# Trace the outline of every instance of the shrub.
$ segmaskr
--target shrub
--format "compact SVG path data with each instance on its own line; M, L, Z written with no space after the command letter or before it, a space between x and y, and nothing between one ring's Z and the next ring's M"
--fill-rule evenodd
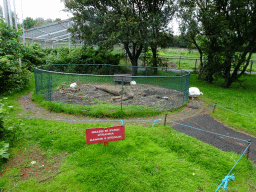
M11 145L12 147L14 143L19 140L18 137L18 136L22 134L22 130L21 127L23 124L19 122L14 122L14 123L10 121L12 126L6 126L4 119L5 116L7 112L6 111L4 108L4 103L3 105L1 98L0 101L0 142L0 165L2 164L3 160L5 160L9 158L9 155L8 150ZM8 120L7 121L8 123Z
M0 93L2 93L6 91L19 91L23 89L27 86L28 86L29 78L29 72L24 68L20 68L19 65L19 60L22 56L22 46L19 42L19 36L21 33L16 31L16 29L11 28L9 24L4 23L3 19L0 18Z
M114 67L114 68L110 70L109 66L105 66L101 65L96 67L95 65L88 66L78 65L71 65L74 64L109 64L113 65L118 66L119 63L121 58L121 54L115 54L115 55L109 52L101 50L96 50L92 48L84 47L73 48L69 50L67 47L60 47L62 48L57 48L52 50L49 55L46 56L46 60L47 64L71 64L68 66L64 66L52 67L51 70L53 70L61 72L76 73L91 74L105 74L105 75L109 74L113 74L118 72L123 73L128 70L121 67Z
M19 65L18 61L15 61L13 56L8 56L10 55L6 56L0 57L0 93L9 92L17 92L22 90L28 87L29 86L29 82L30 74L28 70L24 67L22 69Z
M6 128L5 130L3 118L4 118L4 113L3 106L5 106L1 103L1 99L0 101L0 141L1 139L0 146L0 166L2 162L3 157L4 158L9 158L9 153L7 152L9 147L9 143L5 143L4 139L6 132Z
M18 31L17 33L16 29L13 29L9 24L5 23L4 22L2 18L0 18L0 56L11 55L13 55L15 59L15 60L19 58L22 50L22 47L20 43L19 42L19 35L21 35L21 31Z
M46 63L46 58L45 60L46 55L45 51L42 49L40 44L35 43L35 44L24 46L23 50L22 54L23 53L22 63L24 66L24 63L29 71L34 71L34 68L37 66L45 65Z
M4 112L3 108L4 104L3 103L2 104L0 99L0 101L0 139L2 140L3 139L4 131L4 121L3 120L4 116Z
M121 54L115 54L115 55L109 52L101 50L96 50L92 48L87 47L83 47L71 48L70 50L66 47L59 47L61 48L56 48L51 51L47 50L49 54L46 58L47 64L107 64L118 65L121 58Z

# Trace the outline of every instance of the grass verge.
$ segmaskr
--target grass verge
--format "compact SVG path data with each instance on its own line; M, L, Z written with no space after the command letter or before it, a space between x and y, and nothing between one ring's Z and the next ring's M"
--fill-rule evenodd
M113 125L89 124L72 124L49 121L37 120L22 120L26 126L24 129L23 143L19 150L30 150L34 145L38 146L38 150L35 156L26 156L26 162L20 165L14 165L10 168L6 168L5 172L1 177L0 186L2 190L13 191L112 191L215 191L222 180L233 166L240 155L221 151L207 144L201 142L196 139L174 130L168 126L143 127L135 126L126 126L125 141L110 142L107 147L102 144L86 145L85 129L90 128L111 126ZM251 163L244 156L232 172L236 177L236 181L230 181L228 187L229 191L253 191L256 183L256 172ZM57 167L59 171L54 174L47 173L50 169L43 166L42 162L37 159L42 156L45 158L44 164L54 165L54 157L67 153L68 157L63 157L61 166ZM23 169L36 170L38 175L31 172L29 177L26 179L20 174ZM30 161L36 161L36 164L31 165ZM38 169L32 169L34 165ZM45 179L41 180L40 175Z
M20 123L24 123L22 141L19 145L11 149L11 162L19 157L19 152L23 152L24 156L20 164L12 164L12 166L2 167L4 173L0 177L0 190L5 191L109 191L215 191L223 179L239 158L239 154L224 152L184 134L176 131L167 126L144 127L134 126L126 126L126 139L122 141L110 142L107 147L102 144L86 145L85 128L108 127L113 125L91 124L72 124L41 120L14 120L6 122L10 125ZM220 88L221 79L213 84L197 80L196 75L191 75L191 86L199 87L204 94L201 98L212 105L215 101L235 111L254 116L254 112L250 113L255 107L255 100L250 98L255 91L255 76L245 76L246 81L242 84L247 88L242 88L239 83L234 83L230 89ZM256 173L250 161L243 157L232 172L236 177L235 181L229 181L228 191L256 191ZM233 127L238 122L237 129L255 133L251 127L254 121L222 109L217 107L212 115ZM13 105L13 107L8 109L8 113L17 114L20 106L16 101L19 96L30 91L10 96L5 101L6 106ZM22 175L27 168L27 179ZM60 171L53 172L53 167ZM30 163L36 161L35 166ZM42 156L44 161L39 161ZM60 162L58 157L63 157ZM69 154L67 157L61 154ZM48 167L42 165L49 165Z
M53 102L46 101L41 98L43 97L38 96L35 91L34 91L32 95L32 100L37 103L41 106L48 110L59 113L63 112L63 113L76 115L81 116L93 117L100 118L128 118L143 117L147 117L166 114L165 113L167 112L161 111L160 112L159 107L148 107L132 105L125 105L123 106L123 110L120 109L120 105L106 104L97 104L90 106L73 105L55 101ZM178 111L183 109L187 104L186 102L185 104L178 108L170 111L168 112Z
M181 69L193 69L196 67L197 70L199 67L199 59L200 55L198 51L195 49L189 51L189 50L182 48L171 48L161 49L159 48L158 54L160 56L172 58L171 61L177 64L177 67ZM254 62L252 66L252 71L256 71L256 53L252 54L251 60L254 60ZM113 51L113 53L123 53L123 51L122 47L118 46L116 46ZM121 65L129 65L130 63L126 59L122 59L120 62ZM250 64L247 70L249 71L250 69L251 64ZM191 58L194 58L192 61ZM195 60L197 57L197 61ZM181 58L181 59L178 58L182 57Z
M245 75L240 78L243 84L236 82L232 84L230 88L224 88L220 86L224 82L223 79L219 79L212 84L210 84L206 81L198 80L196 75L191 75L190 87L198 87L204 95L200 97L207 103L212 105L216 102L218 104L215 110L216 111L210 115L216 118L223 123L236 129L242 131L249 133L254 136L256 136L256 118L246 117L245 115L256 117L256 99L255 95L256 91L256 75ZM218 106L218 105L222 106L230 110L237 112L237 113L232 112L224 109ZM236 113L244 114L244 115L240 115Z

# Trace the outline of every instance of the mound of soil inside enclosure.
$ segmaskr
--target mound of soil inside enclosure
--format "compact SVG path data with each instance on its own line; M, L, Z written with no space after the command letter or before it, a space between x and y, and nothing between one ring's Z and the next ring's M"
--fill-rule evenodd
M64 103L84 105L92 105L100 103L104 103L115 104L120 105L121 101L123 105L137 105L151 107L160 107L176 108L182 105L184 97L184 92L166 88L160 86L156 86L147 84L124 85L122 89L122 85L95 84L80 84L76 89L68 88L62 88L56 91L52 91L52 101L59 101Z

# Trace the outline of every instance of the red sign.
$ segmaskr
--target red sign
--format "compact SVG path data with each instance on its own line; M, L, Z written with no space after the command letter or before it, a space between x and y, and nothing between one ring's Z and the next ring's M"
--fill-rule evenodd
M98 128L86 129L86 132L87 144L103 143L102 142L106 143L112 141L124 140L125 138L125 126L113 126L115 127L103 128Z

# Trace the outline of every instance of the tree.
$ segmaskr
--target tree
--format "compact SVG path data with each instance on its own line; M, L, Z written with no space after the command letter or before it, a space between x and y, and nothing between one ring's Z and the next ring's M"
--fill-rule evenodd
M39 17L35 19L35 24L36 22L35 27L37 27L41 26L45 24L45 19L40 17Z
M24 28L27 29L28 29L41 26L44 25L49 24L56 21L61 21L61 19L60 18L56 18L53 22L53 19L49 18L45 20L42 18L37 18L34 20L33 18L29 17L28 17L23 21L24 23Z
M56 22L61 21L61 19L59 18L57 18L53 21Z
M156 53L156 48L158 44L158 39L163 36L159 32L165 25L165 19L169 17L168 9L167 9L169 1L162 1L150 0L146 1L128 0L116 0L108 1L102 0L98 1L86 0L82 1L78 0L64 0L65 6L74 16L72 19L75 23L70 30L73 35L73 39L80 39L84 40L85 45L97 45L101 48L106 49L112 48L116 44L122 44L133 66L132 75L137 75L138 59L145 45L150 43ZM162 11L161 15L157 14ZM153 40L149 41L150 37Z
M53 22L53 20L49 18L45 20L43 24L45 24L43 25L49 24Z
M148 25L147 39L153 55L153 60L154 74L157 74L158 61L157 60L157 50L158 46L162 47L162 48L167 46L171 40L167 34L170 33L168 26L174 15L176 8L172 1L166 0L147 0L149 1L144 1L146 10L143 16L146 21L147 19Z
M204 66L205 76L206 80L210 82L214 80L213 76L222 76L225 80L222 86L224 87L228 87L242 76L248 67L251 56L256 47L256 11L255 2L252 0L245 1L235 0L221 0L223 1L215 0L188 0L186 1L199 10L197 16L197 20L202 27L202 39L203 49L206 59ZM230 70L234 70L232 74L230 74ZM241 71L240 75L237 71Z
M179 28L181 32L180 38L188 42L187 46L190 48L194 46L198 51L200 55L200 60L199 73L198 77L200 80L203 73L203 61L202 38L203 40L202 31L202 27L201 27L197 18L199 13L198 12L195 5L190 3L188 4L186 0L180 0L179 3L180 7L179 5L178 17L180 20L180 26Z
M145 23L140 16L142 13L141 7L137 5L137 1L117 1L119 0L107 1L103 0L99 1L86 0L82 2L78 0L68 0L70 1L65 1L65 5L69 11L73 13L74 17L71 19L75 22L71 30L74 38L82 39L87 46L98 45L102 49L108 49L112 48L116 44L122 44L133 66L132 75L136 75L137 73L138 59L142 51L143 47L143 40L145 36Z
M22 22L24 23L24 27L26 30L32 28L34 28L36 26L36 22L33 18L29 17L28 17Z

